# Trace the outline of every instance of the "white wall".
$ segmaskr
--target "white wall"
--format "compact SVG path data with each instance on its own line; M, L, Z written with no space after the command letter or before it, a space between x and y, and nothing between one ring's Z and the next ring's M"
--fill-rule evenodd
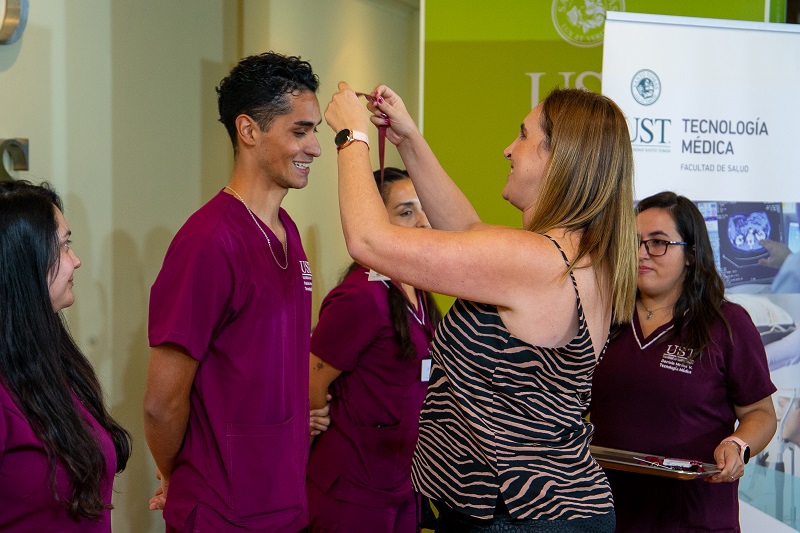
M365 91L384 81L403 94L412 113L417 109L418 9L410 0L57 0L30 0L29 22L20 42L0 47L0 138L25 137L30 138L30 171L17 173L17 178L52 182L65 200L65 213L74 235L74 246L83 263L75 278L76 304L66 312L73 334L97 370L115 417L134 434L134 454L126 470L115 482L114 532L164 531L160 514L147 511L147 500L155 488L153 464L142 435L141 404L148 353L147 310L149 291L170 240L184 220L227 182L232 162L228 138L217 118L215 87L240 57L270 49L302 56L311 62L322 81L319 97L323 111L340 78ZM310 184L305 190L291 192L283 204L298 223L314 272L314 312L348 260L341 235L336 198L336 165L333 133L324 123L319 130L324 155L313 165ZM386 163L399 164L395 152L388 146Z
M320 78L319 99L322 113L340 81L346 81L358 91L370 91L379 83L385 83L396 90L404 99L412 114L416 113L418 97L419 10L408 5L408 1L390 0L297 0L265 2L261 0L244 0L242 42L245 55L268 49L298 55L309 61ZM313 164L308 187L301 191L290 191L283 204L298 224L314 275L313 297L315 323L319 305L326 294L336 283L342 271L350 262L343 240L338 210L334 133L324 122L318 130L323 155ZM375 127L370 129L372 167L378 169L377 135ZM387 141L386 166L402 164L394 148Z

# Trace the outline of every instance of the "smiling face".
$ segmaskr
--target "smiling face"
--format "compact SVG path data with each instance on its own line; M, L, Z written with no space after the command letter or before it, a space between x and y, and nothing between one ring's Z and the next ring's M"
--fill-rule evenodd
M388 192L385 196L385 204L389 217L389 219L392 224L409 228L431 228L430 224L423 210L411 179L402 179L388 184Z
M277 116L265 132L254 126L254 135L258 144L260 169L269 181L285 189L301 189L307 185L312 160L321 154L321 148L316 136L316 130L322 118L316 95L310 90L286 95L285 97L291 104L291 110L286 114Z
M54 265L48 275L48 282L50 298L54 312L58 312L74 303L74 296L72 292L73 282L73 273L81 264L80 260L72 249L70 240L71 232L62 213L58 208L54 207L56 220L58 224L57 235L59 247L59 255Z
M539 195L547 170L551 152L545 146L545 136L540 124L541 108L541 103L529 113L521 125L519 135L504 151L504 155L511 163L511 171L508 175L506 184L502 194L503 198L525 214L531 211Z
M638 277L638 287L641 293L651 299L656 298L675 301L683 290L683 283L689 262L683 245L672 245L668 246L665 254L661 256L651 256L646 250L644 245L640 245L638 253L639 260ZM683 236L679 234L674 220L669 211L662 208L650 208L639 213L637 217L637 229L640 242L649 239L661 239L665 241L684 241Z

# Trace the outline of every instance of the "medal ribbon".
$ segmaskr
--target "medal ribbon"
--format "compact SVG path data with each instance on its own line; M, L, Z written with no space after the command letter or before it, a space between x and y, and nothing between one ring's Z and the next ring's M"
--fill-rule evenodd
M387 126L385 125L376 126L378 130L378 141L380 172L381 185L383 183L384 174L385 146L386 130ZM371 104L376 105L376 97L367 93L355 92L356 96L362 96Z

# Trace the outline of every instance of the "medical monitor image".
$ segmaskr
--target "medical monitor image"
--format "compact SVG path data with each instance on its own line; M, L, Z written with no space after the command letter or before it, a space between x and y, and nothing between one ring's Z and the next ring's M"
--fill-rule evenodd
M787 245L792 253L796 253L800 252L800 222L794 221L790 221L788 224L788 230Z
M705 218L718 270L727 288L744 284L771 284L776 274L776 269L760 265L758 261L769 256L769 252L758 241L768 239L785 243L782 221L782 204L778 202L720 202L697 202L698 207Z

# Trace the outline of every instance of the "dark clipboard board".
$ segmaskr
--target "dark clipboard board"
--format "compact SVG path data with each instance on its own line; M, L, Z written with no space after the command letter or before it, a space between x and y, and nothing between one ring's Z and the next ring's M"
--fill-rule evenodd
M663 460L663 456L595 446L590 446L591 453L599 465L605 469L618 470L654 476L683 480L692 480L713 475L720 472L715 464L701 463L702 471L685 470L675 467L668 467L653 465L643 461L647 457L653 457Z

